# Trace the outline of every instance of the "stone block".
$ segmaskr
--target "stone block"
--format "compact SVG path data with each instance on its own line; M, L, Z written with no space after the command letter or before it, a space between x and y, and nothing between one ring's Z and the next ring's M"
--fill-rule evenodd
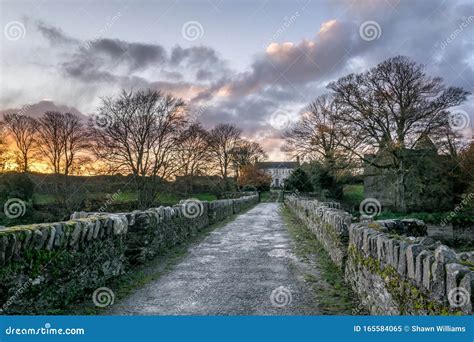
M69 241L69 246L73 247L77 247L79 244L83 229L81 224L79 222L75 222L74 225L74 227L72 231L70 240Z
M427 227L425 223L421 220L415 219L402 219L401 222L404 228L405 235L416 236L426 236L427 234Z
M52 225L55 229L55 235L53 245L54 249L55 248L61 247L64 243L65 245L65 234L63 228L63 224L59 223L56 223Z
M423 284L424 267L424 263L425 259L432 255L432 252L431 252L427 250L423 250L416 256L415 271L415 281L417 285L422 286Z
M407 261L406 252L408 245L405 241L400 241L399 248L399 257L397 271L401 277L406 277L407 273Z
M446 292L446 271L445 266L449 263L453 263L457 261L457 257L454 251L444 245L442 245L435 249L434 254L434 261L432 265L432 279L433 279L431 284L432 294L433 297L439 300L445 300Z
M22 251L24 251L30 248L30 246L32 239L33 232L29 229L24 229L22 232L24 236L23 239L22 247Z
M388 254L387 258L387 262L388 264L396 269L398 266L398 259L399 245L399 241L394 239L388 239L387 246Z
M423 250L423 246L419 244L411 244L407 247L406 251L407 271L407 277L411 279L415 280L416 266L416 258L418 255Z
M458 309L468 314L471 313L472 308L471 297L471 284L470 273L469 269L465 266L455 263L450 263L446 265L446 292L449 304L451 308Z
M33 233L31 247L36 250L38 250L42 249L47 236L44 236L47 234L43 232L43 231L39 229L35 229L32 233Z
M7 248L8 241L7 236L2 234L1 236L0 234L0 266L2 266L6 264L5 256L5 252Z
M7 239L8 241L6 245L5 252L5 263L9 263L13 257L15 244L16 244L17 240L16 234L13 233L15 232L10 232L12 233L7 234Z
M51 250L53 249L55 237L56 235L56 230L54 226L50 226L52 227L49 227L49 235L48 240L46 244L46 249L50 251Z
M101 223L99 219L97 219L91 222L91 223L93 226L93 238L94 240L98 238L99 236L100 229L101 227Z
M432 266L435 259L434 260L434 255L431 253L424 258L423 263L423 269L422 284L425 289L430 290L431 290L432 278Z

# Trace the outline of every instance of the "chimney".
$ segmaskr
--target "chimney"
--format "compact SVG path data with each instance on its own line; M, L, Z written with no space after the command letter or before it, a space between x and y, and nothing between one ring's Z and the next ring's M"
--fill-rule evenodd
M300 158L298 155L296 158L297 165L299 166L300 164Z

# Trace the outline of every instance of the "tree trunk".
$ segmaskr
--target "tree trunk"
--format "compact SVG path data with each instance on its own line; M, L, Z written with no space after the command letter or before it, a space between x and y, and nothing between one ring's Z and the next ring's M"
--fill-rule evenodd
M154 203L158 193L158 176L137 176L137 182L136 180L138 195L138 205L140 209L147 209L151 207Z
M27 173L29 168L28 161L28 157L25 155L23 159L24 159L23 162L24 163L23 168L23 172L26 173Z
M406 177L406 173L404 167L404 163L403 158L400 162L398 171L397 172L397 184L396 203L397 211L404 213L407 211L406 204L406 183L405 185Z

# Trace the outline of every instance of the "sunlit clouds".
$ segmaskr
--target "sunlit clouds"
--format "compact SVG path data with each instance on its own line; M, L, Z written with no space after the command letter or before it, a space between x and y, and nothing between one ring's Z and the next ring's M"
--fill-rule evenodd
M67 106L84 115L95 113L102 97L118 94L122 90L159 89L186 100L189 116L199 112L199 119L207 129L220 122L238 124L249 138L259 140L267 147L270 157L282 157L277 141L284 128L271 125L275 111L291 108L293 117L298 117L306 104L326 91L325 85L343 75L365 70L387 58L400 54L410 56L413 60L427 65L428 71L445 78L448 84L473 89L474 73L472 59L472 35L474 26L467 21L461 32L456 30L474 11L474 5L462 1L442 2L379 1L345 2L309 2L304 5L288 1L275 6L271 3L243 3L238 6L229 2L219 4L219 16L204 4L197 6L191 2L182 4L179 10L173 8L163 16L156 15L165 11L164 4L146 3L137 8L131 3L122 4L116 3L70 5L70 9L59 16L54 3L44 3L39 13L26 3L21 6L13 2L2 5L9 8L10 17L2 18L2 25L15 19L25 25L25 36L16 42L2 38L0 101L1 113L44 102L51 102L58 106ZM370 42L361 38L359 31L362 22L374 21L382 28L379 38ZM203 28L203 35L195 40L182 39L182 25L189 21L197 21ZM75 13L82 10L94 14L93 18L76 18ZM473 107L471 100L462 109L470 113ZM455 39L448 39L455 31Z

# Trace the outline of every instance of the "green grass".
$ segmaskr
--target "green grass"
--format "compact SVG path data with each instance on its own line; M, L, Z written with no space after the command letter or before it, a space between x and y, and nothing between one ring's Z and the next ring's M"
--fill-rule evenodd
M361 184L348 184L350 185L345 185L343 189L343 201L348 204L353 206L357 206L364 198L364 186Z
M390 219L399 219L410 218L423 220L425 223L436 224L440 224L444 220L446 220L449 216L451 212L418 212L404 213L384 211L376 217L377 220ZM474 222L474 217L470 213L466 212L458 212L447 222L454 223L461 226L471 226Z
M185 199L174 193L159 192L156 197L157 203L171 205L177 204L181 199ZM35 193L33 196L33 203L40 205L51 205L55 203L55 196L47 194ZM133 202L137 201L138 197L138 192L129 191L127 192L121 192L116 196L114 196L116 202L123 203ZM195 194L191 194L187 197L192 198L196 198L203 201L213 201L217 199L216 195L209 193L199 193ZM111 194L100 192L95 193L90 193L87 197L91 199L103 199L107 197L105 196Z
M316 267L318 272L317 276L313 274L305 274L304 277L306 282L313 288L316 300L320 304L320 308L323 314L363 314L364 312L358 311L357 298L343 278L343 271L338 268L332 261L322 245L315 236L287 207L283 207L281 213L295 246L294 249L296 255L304 262Z
M46 205L55 203L55 200L53 195L52 195L36 193L33 196L33 202L40 205Z
M260 201L263 202L276 202L278 198L278 192L274 192L266 191L260 193Z
M202 201L212 201L217 200L217 196L213 194L209 193L198 193L191 196L198 199Z
M136 192L130 192L122 192L118 195L116 201L124 203L136 201L138 198L138 196ZM98 194L93 194L93 197L97 198L101 198L105 197L106 194L104 193L96 193Z
M159 204L163 204L172 205L176 204L181 200L192 198L194 198L203 201L212 201L217 200L217 196L213 194L209 193L203 193L187 194L189 195L185 197L172 193L159 193L156 198L156 199Z

